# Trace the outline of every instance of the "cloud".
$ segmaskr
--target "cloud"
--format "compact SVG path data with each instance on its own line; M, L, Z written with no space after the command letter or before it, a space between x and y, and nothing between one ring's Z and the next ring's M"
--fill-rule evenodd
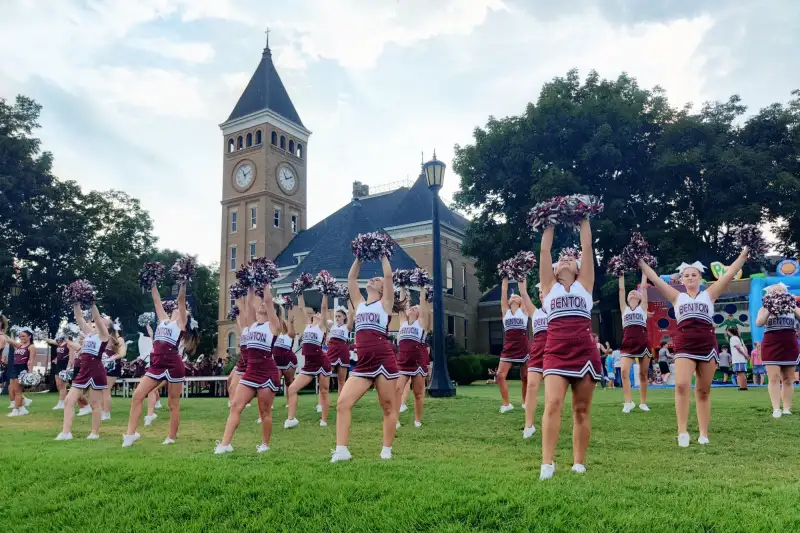
M204 63L214 58L215 52L213 47L207 43L189 43L175 42L163 37L148 39L132 39L127 44L133 48L160 55L166 58L179 60L192 63Z

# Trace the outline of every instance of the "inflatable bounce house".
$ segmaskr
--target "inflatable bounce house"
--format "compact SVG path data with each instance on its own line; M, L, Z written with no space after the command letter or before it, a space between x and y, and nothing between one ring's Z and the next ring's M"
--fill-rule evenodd
M752 325L751 332L752 340L760 342L763 339L764 331L763 327L756 326L756 318L762 306L762 298L766 287L779 283L785 284L788 288L790 293L800 302L800 269L796 260L785 260L778 263L777 275L773 277L752 277L750 285L749 308L750 321Z

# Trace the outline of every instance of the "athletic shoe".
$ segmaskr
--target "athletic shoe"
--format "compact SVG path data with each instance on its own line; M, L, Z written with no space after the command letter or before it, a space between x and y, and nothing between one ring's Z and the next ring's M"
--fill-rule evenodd
M153 421L158 417L155 414L151 416L146 415L144 418L144 425L147 426L151 426Z
M383 460L391 460L392 458L392 452L391 447L383 447L383 448L380 454L380 459Z
M650 412L650 408L645 404L640 404L639 407L640 410L646 412Z
M15 417L20 416L19 409L15 408L14 408L11 413L10 413L6 416L11 417Z
M87 436L87 440L95 440L100 439L100 435L92 432Z
M774 409L772 413L772 417L776 419L780 418L782 416L782 412L781 409Z
M785 415L790 415L792 414L790 410L786 408L785 407L782 411L782 414Z
M586 469L585 465L581 464L574 464L571 470L576 473L581 474L585 473Z
M630 413L636 406L637 405L633 402L628 402L630 403L624 403L622 412L626 414Z
M396 424L396 430L398 430L402 427L400 423L398 421Z
M64 408L64 402L60 400L53 408L52 410L63 410Z
M678 446L684 448L689 447L690 443L690 436L688 433L678 434Z
M422 422L418 420L415 420L414 422L414 426L417 428L421 427L422 426Z
M267 444L261 443L263 444L258 445L256 449L257 453L264 453L268 451L269 450L269 446Z
M514 409L513 405L511 404L507 404L509 405L502 405L499 410L500 413L505 413L510 411Z
M319 424L321 428L322 427L327 427L328 425L328 423L324 420L320 420Z
M123 435L123 442L122 447L129 447L133 445L140 438L140 434L138 432L131 435Z
M698 444L703 445L707 445L709 444L709 440L707 436L700 436L698 439Z
M111 414L107 412L103 412L101 415L101 420L103 421L112 419L111 418Z
M317 404L316 407L316 411L317 413L321 413L322 411L322 406L319 404Z
M163 442L162 444L164 445L168 445L173 444L176 442L175 440L170 438L166 438Z
M20 407L18 411L18 416L24 416L29 414L29 413L25 407Z
M61 441L72 440L73 437L71 433L66 433L60 432L55 439L57 441Z
M33 403L31 399L25 398L24 399L23 406L26 407L28 407Z
M332 450L331 455L331 463L346 461L350 461L352 459L352 455L346 447L342 446L340 450Z
M402 404L399 410L400 414L401 413L408 411L408 407L406 404Z
M158 409L156 410L162 409L162 405L159 399L155 404L154 407L154 409Z
M233 449L232 445L231 444L227 445L222 445L220 441L216 441L216 446L214 452L215 455L219 455L228 453L232 453Z
M12 400L9 405L8 409L14 409L15 407L15 402Z
M521 407L524 411L526 409L526 405L527 404L523 403L522 402Z
M524 428L523 435L523 439L528 439L532 437L536 431L536 427L532 425L532 426Z
M262 423L262 419L263 418L259 417L256 422L257 424L261 424Z
M287 419L284 423L284 429L290 429L295 427L299 425L299 420L295 419L297 418L293 418L291 419Z
M553 477L555 472L555 467L554 463L552 464L542 464L540 471L540 480L545 480L549 479Z
M79 417L88 415L92 413L92 408L88 405L84 407L79 409L77 415Z

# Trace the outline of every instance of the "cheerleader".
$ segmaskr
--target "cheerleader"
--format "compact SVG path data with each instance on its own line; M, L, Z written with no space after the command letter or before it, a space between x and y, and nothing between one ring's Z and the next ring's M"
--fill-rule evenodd
M33 331L27 327L22 327L19 333L19 340L17 341L5 336L5 334L0 335L0 342L4 350L6 344L10 345L13 349L13 364L9 364L9 386L8 384L9 395L14 407L8 417L26 416L29 413L26 408L28 400L24 399L23 394L22 386L19 381L20 374L24 372L32 372L36 353L33 343ZM4 324L7 324L4 316L3 318Z
M352 305L349 305L350 310L346 311L342 308L335 310L333 317L333 324L329 330L327 348L328 346L327 356L330 362L332 370L335 370L337 376L338 390L340 394L346 381L349 365L349 337L353 318Z
M159 417L155 411L157 409L161 409L160 400L160 390L164 385L159 385L148 394L147 399L147 405L148 411L144 418L144 426L150 426ZM154 337L154 333L150 324L149 323L145 326L150 340L149 345L149 351L145 354L140 355L140 359L145 363L145 373L149 371L150 369L152 358L152 340Z
M61 372L66 371L73 359L73 352L70 348L68 341L72 341L72 337L67 337L60 332L55 339L46 339L47 344L56 347L56 356L53 362L54 363L52 367L55 374L55 380L59 396L59 400L52 410L64 410L64 403L67 393L67 382L60 377Z
M115 344L109 332L112 324L110 319L106 319L99 312L96 305L92 304L91 311L93 322L87 324L79 304L75 303L72 308L76 324L84 336L80 349L80 370L72 380L72 385L65 400L62 431L58 434L55 440L60 441L72 439L71 427L74 419L74 407L86 389L88 390L92 416L91 429L87 439L93 440L101 438L99 433L102 417L103 390L107 388L107 378L105 369L102 362L102 356L108 343Z
M283 428L288 429L296 427L299 423L296 417L299 391L312 382L314 377L318 379L320 403L322 408L319 426L326 427L329 408L329 388L331 372L331 364L322 349L325 339L327 328L327 322L322 318L328 315L327 296L323 294L321 304L321 312L312 314L309 321L309 314L305 306L304 297L300 294L298 307L295 314L300 316L301 323L305 324L302 340L301 350L304 357L304 365L288 390L287 394L288 416Z
M245 339L249 330L248 325L253 323L255 315L251 311L255 304L256 298L254 289L252 287L243 298L236 299L236 304L240 310L240 314L236 318L237 331L239 338L239 345L240 349L239 358L233 371L231 371L227 379L228 395L229 396L228 407L232 406L238 384L241 377L246 371L248 354Z
M554 475L555 467L553 460L559 436L564 401L568 388L572 388L573 434L573 472L582 474L586 471L585 460L590 438L590 409L596 381L600 381L602 377L600 354L592 338L591 313L593 302L591 291L594 283L594 260L591 228L588 220L582 220L580 226L581 259L562 255L556 265L552 265L551 250L554 232L552 225L542 234L540 268L541 290L544 295L543 306L548 318L547 336L543 361L543 373L545 385L545 407L542 422L542 461L540 480L549 479Z
M637 406L632 400L632 394L630 376L630 369L635 360L639 360L640 396L640 402L639 409L646 412L651 411L646 404L648 381L648 372L651 355L648 345L646 325L647 315L647 301L646 292L647 277L642 273L641 290L632 290L625 296L625 282L624 275L619 276L619 301L623 327L623 339L621 348L622 362L621 372L624 398L623 413L629 413Z
M227 421L222 441L217 442L214 454L224 454L234 451L231 443L235 432L239 425L243 409L256 396L261 419L262 441L256 448L257 453L263 453L269 450L272 428L272 416L271 412L275 394L280 388L280 373L272 355L272 347L275 339L280 333L282 327L274 306L270 286L266 285L257 308L252 308L248 315L254 315L256 319L242 336L247 354L247 365L244 373L240 378Z
M177 298L177 306L169 316L165 311L157 287L153 284L151 291L158 323L153 340L153 350L151 356L151 365L136 389L132 398L127 432L123 437L122 447L132 446L141 436L136 431L142 409L144 399L166 379L167 385L168 405L170 413L170 424L169 435L162 444L169 445L175 442L180 420L180 402L186 371L179 349L182 340L186 352L192 354L196 348L199 337L195 322L191 320L186 305L186 283L181 283Z
M121 378L122 366L122 361L125 357L127 353L127 345L121 333L122 329L118 320L111 323L111 331L109 332L114 342L107 345L103 356L103 363L106 370L108 386L103 392L103 410L101 418L105 421L111 418L112 397L111 394L117 380Z
M336 448L333 453L331 462L347 461L352 458L348 445L353 406L374 384L383 413L383 446L379 458L387 460L392 458L392 444L396 430L397 414L394 404L396 396L396 385L392 381L399 377L396 359L388 334L390 315L394 306L394 292L391 266L387 256L381 258L383 276L370 279L366 285L367 299L363 297L357 282L361 264L358 259L354 260L348 275L348 287L351 301L355 309L354 325L356 333L357 363L338 398L337 405Z
M761 352L762 362L766 367L769 379L768 389L773 411L772 416L776 418L791 414L793 391L793 380L795 367L800 363L800 351L795 333L796 320L800 320L800 308L795 307L792 313L773 315L762 306L757 315L756 324L766 328L761 345ZM782 282L764 289L769 293L788 293L787 287ZM783 400L783 409L779 408Z
M534 308L526 290L526 281L519 282L520 295L513 295L508 298L508 278L503 278L501 288L501 309L503 317L504 335L504 342L496 377L503 403L500 408L500 413L510 412L514 407L510 404L507 380L508 373L514 364L526 365L529 359L528 321L533 312ZM526 371L521 371L520 375L522 386L522 404L525 409L528 377Z
M402 405L402 397L407 385L410 381L414 394L415 427L419 428L422 424L421 420L424 406L425 380L428 373L428 352L426 342L426 337L431 328L430 314L425 290L420 290L420 305L399 311L400 325L398 333L398 367L400 375L397 384L397 406ZM401 289L401 298L406 301L407 297L405 289ZM401 427L398 421L396 428ZM398 419L400 410L398 408Z
M286 390L293 383L298 362L297 357L293 350L294 343L296 335L294 313L291 313L283 306L280 324L281 330L275 341L273 348L273 356L277 366L281 373Z
M542 379L543 369L543 360L547 337L547 330L548 322L547 315L543 309L537 308L531 303L534 309L532 316L533 339L530 349L530 357L526 363L528 376L525 409L525 424L523 432L523 439L530 439L535 432L534 420L538 399L538 390ZM535 286L539 291L539 302L544 301L540 282ZM522 290L523 294L527 294L526 290Z
M677 325L673 341L675 352L675 402L678 430L678 446L689 447L690 436L687 430L693 374L695 376L695 397L699 431L698 444L705 445L709 443L708 430L711 409L709 396L712 382L719 360L713 319L714 303L724 291L747 260L748 250L746 246L721 278L705 290L701 290L702 272L706 269L699 261L692 264L682 263L678 268L681 282L687 291L680 292L661 279L653 269L640 260L639 265L650 281L673 306Z

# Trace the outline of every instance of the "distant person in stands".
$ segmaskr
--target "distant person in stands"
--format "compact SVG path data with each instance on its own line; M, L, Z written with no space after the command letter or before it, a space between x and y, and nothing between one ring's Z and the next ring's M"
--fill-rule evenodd
M766 368L762 360L760 343L756 341L750 355L753 368L753 385L764 385L765 382Z
M669 364L671 360L671 355L667 346L667 341L662 341L659 348L658 359L659 368L661 375L662 383L666 385L667 384L671 374L671 370Z
M726 385L728 381L728 377L731 373L731 355L729 351L727 345L723 345L719 354L719 371L723 373L722 383Z
M622 355L620 349L613 349L611 356L613 360L614 370L614 387L622 387Z
M733 364L733 369L736 374L737 385L739 391L748 390L746 373L747 369L748 352L744 344L739 335L738 328L735 326L727 328L726 333L729 337L729 341Z
M613 356L606 356L604 360L605 364L603 368L604 370L604 374L606 377L606 387L611 389L615 389L615 375L614 360Z

